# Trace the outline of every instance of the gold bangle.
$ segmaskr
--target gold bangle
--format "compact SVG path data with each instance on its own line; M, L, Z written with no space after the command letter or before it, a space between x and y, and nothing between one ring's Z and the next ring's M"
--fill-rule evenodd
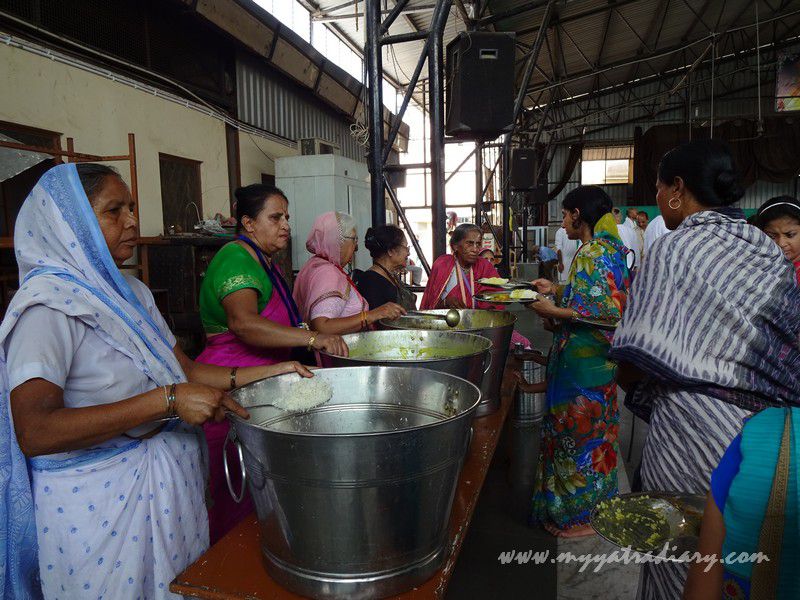
M167 391L168 386L165 385L164 387L163 385L165 404L165 411L166 415L170 415L170 404L168 394L168 389Z
M316 340L317 336L317 332L312 332L312 334L308 341L307 348L308 352L314 350L314 344Z
M362 329L366 329L369 325L367 318L367 314L365 310L361 310L361 321Z
M233 367L230 372L230 389L232 390L236 388L236 376L238 368L239 367Z
M580 314L574 309L570 309L571 311L571 319L569 320L573 321L577 320L580 316Z

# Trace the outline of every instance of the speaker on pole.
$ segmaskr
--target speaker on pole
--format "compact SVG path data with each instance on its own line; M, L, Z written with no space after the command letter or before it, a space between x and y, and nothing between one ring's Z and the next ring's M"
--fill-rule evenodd
M501 32L461 32L446 48L446 107L445 134L463 139L490 139L511 131L513 126L515 59L515 37L513 33Z
M512 150L510 180L512 190L535 190L538 170L537 152L532 148L516 148Z

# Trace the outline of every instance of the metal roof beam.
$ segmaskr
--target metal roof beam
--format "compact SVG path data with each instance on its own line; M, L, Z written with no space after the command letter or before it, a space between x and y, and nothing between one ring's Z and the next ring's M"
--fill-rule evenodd
M385 18L380 27L380 35L386 34L393 23L407 5L410 0L398 0Z
M723 0L719 13L717 17L716 23L714 27L714 31L718 31L722 18L725 13L726 8L727 4L727 0Z
M621 125L636 123L642 121L642 116L637 116L620 122L607 125L587 131L582 135L587 136L618 127ZM756 84L752 84L744 87L734 89L727 93L718 95L717 98L727 97L745 91L756 88ZM656 111L655 116L678 110L679 107L670 106L664 109ZM572 140L582 136L574 135L562 139L562 142Z
M636 56L642 56L644 49L652 52L656 51L669 7L670 0L661 0L655 11L645 34L644 39L640 38L641 45L636 52ZM630 81L636 79L642 63L638 63L631 66L625 79ZM652 74L656 72L651 63L645 63L649 68ZM652 49L645 40L653 40Z
M358 18L362 18L366 15L362 12L351 13L338 15L324 14L311 14L311 20L317 22L328 22L352 19ZM400 13L404 14L426 12L433 10L436 5L423 5L405 8ZM393 9L391 10L381 10L381 14L389 15Z
M718 40L724 36L740 30L754 27L754 23L731 29L721 34L704 36L691 42L679 44L650 53L644 54L640 58L631 60L624 60L609 64L599 69L592 69L575 74L563 80L556 80L552 85L534 87L530 91L537 91L541 89L549 89L556 86L581 80L599 73L604 73L627 66L669 56L679 52L685 48L709 41L715 36ZM800 13L800 8L793 11L775 16L770 19L761 21L762 24L780 19L782 20Z
M551 27L557 24L561 25L596 15L604 13L612 8L617 8L637 2L641 2L644 0L620 0L612 5L600 6L589 10L564 17L560 17L552 21ZM517 36L525 35L536 32L540 29L541 25L527 28L516 31Z
M580 122L587 118L600 115L602 113L608 115L607 110L612 110L621 106L635 106L644 105L651 100L656 101L667 93L662 91L658 91L640 99L638 103L633 103L623 98L613 106L607 109L598 110L590 113L586 112L578 116L568 118L562 123L566 124L576 122ZM729 93L734 93L736 90L733 85L734 79L737 74L751 69L752 65L748 64L735 70L723 73L718 76L718 80L724 77L730 78ZM693 81L692 86L704 86L710 82L710 77L706 77L705 79ZM583 112L582 106L580 108L581 101L567 102L563 105L575 107ZM773 61L765 66L765 72L776 64L773 55ZM726 62L735 61L736 59L729 57ZM773 48L773 53L776 54L778 48ZM723 94L716 97L726 97L728 94ZM651 114L654 116L660 111L656 111ZM587 98L587 105L591 101ZM625 90L618 92L621 95ZM753 88L757 84L752 84ZM742 88L737 88L740 92Z
M613 11L609 10L600 44L597 51L596 58L594 62L595 69L601 64L607 40L610 29L611 19L612 19Z
M523 102L527 92L529 82L540 53L541 49L546 37L547 27L553 15L553 6L556 0L549 0L543 16L542 25L545 27L540 32L528 57L528 63L524 72L517 98L515 102L513 117L513 126L515 128L517 119L522 109ZM507 148L510 143L510 134L507 134L504 144Z
M364 48L355 43L336 23L329 23L327 26L340 41L357 55L365 62ZM383 73L384 78L398 90L402 90L407 84L400 83L400 80L388 73L384 68ZM314 21L314 14L320 14L321 11L318 5L310 0L301 0L301 3L307 5L306 7L311 13L311 20ZM339 5L332 10L349 6L353 6L356 2L353 0L351 2ZM366 81L362 85L366 86ZM387 10L386 13L392 12Z
M532 0L510 9L482 18L477 21L477 25L484 26L497 23L498 21L523 14L530 11L545 7L548 3L548 0Z
M474 22L474 21L469 15L463 3L463 0L454 0L457 10L462 19L467 27L471 28Z
M648 79L629 83L599 91L594 97L587 95L578 99L561 99L562 106L573 106L585 103L589 106L592 100L599 102L599 98L615 94L620 94L632 87L638 87L652 84L654 80ZM659 91L654 94L645 97L644 100L665 95L669 90L676 91L686 77L686 73L681 72L663 73L663 79L655 80L666 85L666 91ZM732 62L743 62L743 59L755 53L755 48L751 48L738 54L727 56L717 60L717 66L728 64ZM793 39L787 41L775 42L769 46L775 56L781 48L800 44L800 39ZM742 67L730 72L721 73L721 77L730 76L732 83L734 75L751 70L753 65L744 62ZM692 80L692 87L708 83L709 79ZM771 67L762 63L762 72ZM603 112L610 109L606 108L596 113ZM697 65L691 65L690 70L694 69ZM701 56L706 56L707 50ZM762 52L766 49L762 48Z
M703 19L704 9L699 12L696 10L688 0L682 0L683 4L693 13L697 21L701 23L705 28L711 31L711 29L707 23ZM707 8L708 2L704 6L704 8Z

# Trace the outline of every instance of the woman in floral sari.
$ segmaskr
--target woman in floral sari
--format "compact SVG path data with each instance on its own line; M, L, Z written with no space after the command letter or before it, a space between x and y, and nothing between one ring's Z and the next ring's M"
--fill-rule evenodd
M614 363L607 358L613 332L578 322L579 317L616 323L620 319L626 302L629 280L625 249L620 239L611 211L612 201L602 189L592 186L581 186L569 193L563 201L563 225L570 239L578 239L582 242L571 267L568 282L563 288L543 279L533 282L540 293L556 293L559 302L539 301L529 306L541 316L561 323L556 327L547 372L547 396L549 411L542 424L540 457L533 500L532 523L541 523L553 536L574 537L593 533L588 522L590 510L599 502L617 494L618 412Z

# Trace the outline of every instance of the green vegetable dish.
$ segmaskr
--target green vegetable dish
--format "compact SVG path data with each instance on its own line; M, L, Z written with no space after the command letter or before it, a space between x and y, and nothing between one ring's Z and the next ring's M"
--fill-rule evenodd
M628 547L641 552L659 551L671 537L671 528L666 516L669 511L675 509L669 503L662 499L642 495L624 498L616 497L602 502L597 506L592 522L593 527L605 537L622 547Z

